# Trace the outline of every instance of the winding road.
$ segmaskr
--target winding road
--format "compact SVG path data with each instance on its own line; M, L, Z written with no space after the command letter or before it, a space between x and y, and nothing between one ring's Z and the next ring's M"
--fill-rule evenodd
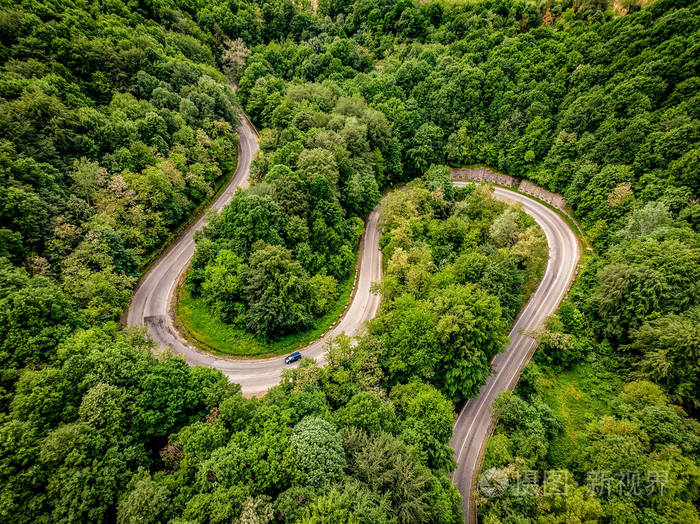
M548 315L556 311L576 273L580 254L580 247L576 236L565 220L557 213L543 204L525 195L496 186L493 193L494 197L504 201L521 203L524 211L533 217L545 234L549 248L549 259L542 280L516 320L509 335L511 341L502 353L497 354L492 361L492 373L480 390L479 394L464 405L455 424L451 444L457 463L457 467L452 477L463 496L463 508L466 522L476 522L473 495L481 461L481 456L491 428L492 420L490 406L502 391L512 389L515 385L522 369L526 365L535 349L536 341L521 332L540 329Z
M493 359L493 372L476 398L470 400L461 411L455 425L451 443L458 464L452 478L463 495L463 507L467 523L475 519L472 490L481 460L481 455L491 427L490 405L499 393L514 386L522 368L528 361L535 347L535 341L520 331L539 329L546 317L557 309L575 275L580 252L576 236L563 218L546 206L520 193L497 187L493 196L501 200L521 203L525 212L531 215L543 229L549 246L549 260L543 279L516 321L510 334L511 343ZM141 281L135 293L127 315L127 325L145 324L152 339L161 347L170 347L175 354L182 355L190 365L200 365L219 369L232 381L240 384L245 395L261 394L279 383L284 366L283 357L247 360L221 357L193 348L174 328L171 318L172 301L178 280L186 269L195 249L194 233L207 223L204 215L184 233L180 239L163 254ZM323 363L325 359L323 348L325 341L343 332L353 337L378 310L380 297L369 292L371 283L381 278L381 253L379 249L380 230L376 208L368 217L360 252L360 262L352 301L341 320L321 338L302 350L303 355ZM244 115L239 128L240 141L238 167L230 183L209 209L219 212L229 201L237 189L247 185L251 162L257 147L257 133Z
M127 326L145 324L152 339L161 347L169 347L176 354L182 355L190 365L199 365L219 369L232 381L240 384L244 395L262 394L280 382L281 372L285 367L282 357L262 359L236 359L219 356L194 348L179 334L173 325L171 311L177 283L187 267L195 249L194 232L205 226L207 219L205 214L183 234L181 238L163 254L141 281L136 290L127 315ZM323 348L326 341L344 332L349 335L355 335L365 322L374 317L379 307L380 297L370 292L371 283L381 278L381 253L379 249L380 230L378 224L379 214L377 208L368 215L360 253L360 267L356 278L353 299L340 321L321 338L311 343L301 351L305 357L314 358L322 364L325 360ZM236 190L247 185L252 158L258 148L256 130L244 115L238 129L240 140L238 165L232 180L222 193L213 203L210 209L218 212L229 203Z

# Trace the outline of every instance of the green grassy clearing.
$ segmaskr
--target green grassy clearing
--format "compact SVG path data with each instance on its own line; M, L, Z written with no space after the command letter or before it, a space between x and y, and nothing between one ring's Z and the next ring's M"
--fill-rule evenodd
M254 357L261 358L285 354L304 347L322 336L342 314L351 295L356 269L356 263L350 275L338 284L338 298L332 308L323 316L315 320L313 327L306 331L288 335L276 341L267 341L259 339L252 334L221 321L214 316L202 298L192 296L183 285L177 290L177 303L175 309L175 318L179 332L193 344L201 349L215 353L236 357Z

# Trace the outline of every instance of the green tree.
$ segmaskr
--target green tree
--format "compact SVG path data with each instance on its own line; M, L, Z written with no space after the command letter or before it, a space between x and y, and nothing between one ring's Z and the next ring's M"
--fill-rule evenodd
M431 165L424 174L423 177L427 189L432 191L438 189L442 191L443 198L449 201L453 201L455 196L455 192L451 177L451 170L446 166Z
M229 206L225 208L220 216L212 221L209 226L213 238L225 237L236 254L244 258L248 257L254 244L259 240L272 244L281 245L284 228L284 213L280 206L268 195L260 196L242 189L235 194Z
M305 482L316 487L336 482L342 478L346 462L342 439L336 428L331 423L316 417L306 417L294 427L290 442L295 447L299 468L303 472Z
M425 470L411 458L404 445L396 438L384 432L375 435L352 437L355 441L349 447L349 468L352 474L375 491L387 493L395 516L399 522L418 522L426 520L429 514L430 495L429 486L431 479Z
M517 211L511 209L507 209L494 220L489 230L490 238L496 247L510 247L515 243L516 237L519 230L519 217Z
M37 276L28 280L26 286L8 294L0 300L0 350L10 356L11 361L19 367L30 361L37 362L46 362L54 357L56 346L79 325L80 318L71 302L52 280L46 277Z
M205 278L201 285L201 293L214 313L224 322L237 325L243 325L245 312L244 291L245 280L244 276L245 270L242 259L229 249L220 250L212 262L207 265L204 272Z
M91 205L95 195L99 187L100 183L100 178L104 179L107 175L106 170L100 167L97 162L91 162L84 157L79 160L74 161L73 169L70 173L70 176L73 181L73 190L75 194L84 199Z
M696 412L700 408L696 393L700 387L700 327L694 315L682 316L671 314L646 322L637 330L632 331L630 344L625 348L641 355L641 359L635 363L637 376L648 378L663 385L669 393L673 401L682 405L691 412Z
M272 338L310 327L313 318L314 298L308 276L299 262L293 260L290 252L282 247L259 243L251 254L248 267L245 272L245 296L248 303L246 314L246 327L252 332L264 337Z
M339 427L352 426L368 432L377 432L381 431L392 432L395 430L396 422L396 417L391 403L384 402L379 397L368 392L359 392L351 398L349 402L343 407L336 411L334 419Z
M317 316L323 316L333 305L338 297L338 283L334 277L327 275L316 274L309 280L314 298L313 314Z
M167 488L153 481L148 473L134 476L127 487L127 492L119 500L117 511L117 521L121 524L129 524L137 522L148 523L157 523L166 509L169 501L169 493Z

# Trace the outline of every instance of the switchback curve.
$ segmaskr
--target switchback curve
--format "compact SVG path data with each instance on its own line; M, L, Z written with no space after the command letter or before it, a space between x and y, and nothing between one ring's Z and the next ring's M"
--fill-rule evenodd
M452 477L463 496L463 509L466 522L476 522L476 517L473 494L485 444L490 432L492 421L491 404L502 391L512 389L515 385L522 369L528 362L536 346L536 341L522 332L538 330L548 316L556 311L576 274L580 252L580 248L576 235L562 216L545 205L527 196L504 188L495 187L493 195L500 200L521 204L524 211L534 218L545 234L549 248L549 259L541 282L519 315L510 332L510 344L492 360L492 372L476 397L468 401L462 409L455 424L451 444L458 465Z
M285 367L283 357L260 359L233 359L202 351L192 346L178 333L173 324L171 314L172 300L179 280L195 251L194 233L205 226L207 220L205 215L189 228L183 236L158 259L137 287L127 315L127 326L145 324L151 338L161 347L170 347L174 353L182 356L191 365L200 365L218 369L232 381L240 384L244 394L249 395L261 394L280 382L281 372ZM379 249L380 230L378 209L374 209L367 218L365 233L362 240L358 272L352 301L339 322L322 337L301 350L304 356L324 362L323 346L326 340L331 339L343 332L352 336L370 319L374 317L379 306L380 297L370 292L371 283L381 278L381 253ZM239 129L240 145L238 165L230 183L209 209L218 212L229 203L236 190L247 185L252 158L257 148L257 135L251 123L243 116Z
M516 321L510 333L510 344L492 360L493 372L477 396L465 404L458 417L451 442L458 465L452 477L463 496L463 508L467 522L474 520L475 514L472 493L482 454L492 423L490 407L500 392L513 388L522 369L535 349L535 340L521 332L539 329L547 317L557 309L575 275L580 252L577 238L565 220L557 213L543 204L522 194L496 186L493 197L503 200L522 204L524 211L532 216L544 231L549 247L549 260L542 280ZM127 325L145 324L151 337L160 347L170 347L174 353L183 356L190 365L200 365L219 369L232 381L240 384L245 395L261 394L278 383L285 365L281 357L262 359L231 359L201 351L191 346L174 328L170 315L171 301L178 280L187 267L195 248L194 233L206 224L205 216L196 221L176 243L161 256L142 280L135 293L127 315ZM356 288L350 305L339 323L322 337L302 350L303 355L324 363L323 346L326 340L344 332L352 336L360 330L366 321L374 317L379 307L380 297L370 292L371 283L381 278L381 264L379 214L376 207L369 215L361 248ZM238 167L230 183L209 209L219 212L229 201L237 189L247 185L252 158L257 148L257 133L244 115L239 127L240 145ZM466 182L454 182L462 186Z

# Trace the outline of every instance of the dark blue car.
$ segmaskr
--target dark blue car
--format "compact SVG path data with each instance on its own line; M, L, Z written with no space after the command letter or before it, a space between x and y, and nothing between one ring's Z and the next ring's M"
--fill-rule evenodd
M295 362L301 359L302 357L301 353L299 352L294 352L285 358L285 363L288 364Z

